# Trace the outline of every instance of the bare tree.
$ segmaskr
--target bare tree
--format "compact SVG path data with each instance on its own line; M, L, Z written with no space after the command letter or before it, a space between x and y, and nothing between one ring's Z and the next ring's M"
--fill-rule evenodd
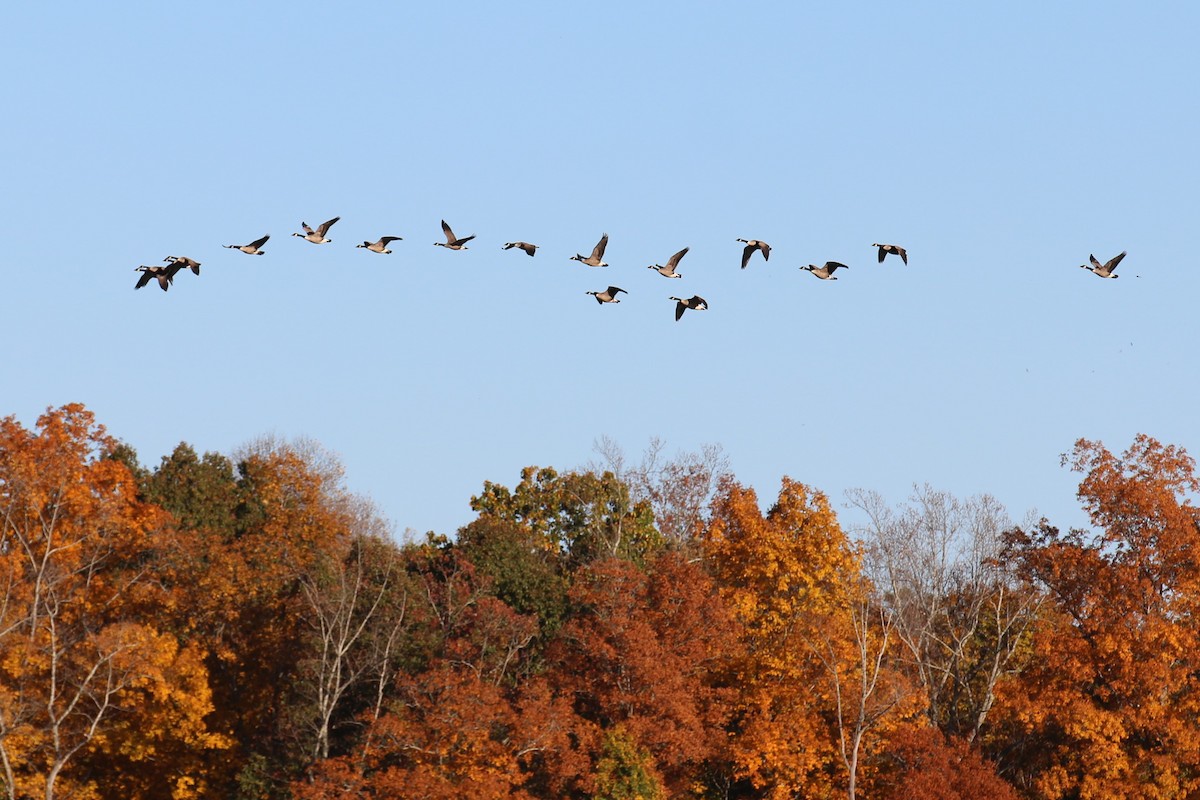
M322 565L324 569L300 576L300 585L307 609L305 617L312 631L314 651L304 686L312 694L313 708L311 724L314 733L311 757L316 760L329 757L331 731L335 715L347 693L364 681L375 679L381 682L390 674L390 662L398 633L404 622L407 594L402 586L397 587L398 553L389 543L360 536L352 540L348 553L339 562L331 559Z
M603 436L592 445L600 459L599 464L593 463L589 468L610 470L629 486L633 502L648 501L653 511L657 528L664 538L678 546L688 546L706 518L706 514L719 481L729 474L729 460L720 445L706 443L698 452L685 451L668 458L665 444L659 437L652 438L637 465L629 465L619 445L609 437Z
M978 735L994 702L995 685L1011 667L1022 637L1035 617L1037 598L1020 590L1018 582L1000 559L1002 532L1013 525L1002 505L986 494L961 500L927 486L915 487L909 503L892 510L877 493L859 489L848 492L849 502L867 515L867 525L857 531L867 544L868 570L883 593L895 623L895 631L906 652L906 663L925 694L930 722L972 740Z
M888 681L885 674L891 657L890 643L894 627L894 617L874 596L874 591L867 580L862 580L849 594L842 619L850 622L850 631L839 631L824 627L826 633L819 642L811 642L810 647L826 669L835 702L835 719L838 737L838 751L848 775L847 791L849 800L856 800L858 769L865 737L903 698L902 692Z

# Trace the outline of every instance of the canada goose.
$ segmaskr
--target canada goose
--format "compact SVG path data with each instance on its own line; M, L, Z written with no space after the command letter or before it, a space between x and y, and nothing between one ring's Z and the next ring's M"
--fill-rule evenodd
M608 267L607 263L602 261L609 238L608 234L604 233L599 241L593 249L591 255L585 258L580 254L573 255L570 260L576 260L588 266L597 267Z
M838 280L833 274L838 268L848 269L847 265L837 262L827 261L821 268L814 265L803 266L799 269L810 271L814 275L819 278L827 280Z
M187 257L169 256L163 260L173 265L177 265L183 269L191 269L194 274L199 276L201 263Z
M675 320L678 321L686 309L699 310L708 310L707 302L697 294L688 299L684 299L676 297L671 297L668 299L677 301L675 316Z
M590 291L585 293L594 296L598 303L602 304L607 303L617 303L622 302L616 298L617 293L628 292L618 287L610 286L602 292Z
M270 235L266 235L246 245L226 245L222 247L233 249L237 249L246 254L261 255L265 253L261 248L270 237Z
M385 236L373 243L366 241L356 246L356 248L365 248L372 252L383 254L390 254L393 250L387 249L387 245L393 241L402 240L402 237L392 236Z
M460 238L456 238L449 225L442 219L441 226L447 240L446 242L435 242L435 246L442 246L452 250L457 250L468 249L465 243L475 238L475 235Z
M1091 265L1079 265L1083 268L1088 269L1098 276L1104 278L1120 278L1115 273L1116 268L1125 256L1127 252L1123 251L1102 265L1094 255L1090 255L1090 259Z
M539 246L521 241L507 243L501 248L506 250L514 248L518 248L524 251L528 256L533 257L535 254Z
M892 254L899 255L904 264L908 265L906 248L891 244L880 244L876 243L871 246L879 248L878 253L878 262L883 263L887 255Z
M174 278L175 273L184 267L180 264L173 263L166 266L159 265L151 266L142 265L134 269L143 273L135 285L135 289L143 288L152 278L156 278L163 291L167 291Z
M648 267L657 271L666 278L680 278L683 276L675 271L675 269L681 259L688 251L690 247L686 247L676 253L670 258L665 266L655 264Z
M340 219L340 216L324 222L315 231L302 220L302 226L305 232L304 234L298 233L291 234L302 238L314 244L318 244L331 242L332 240L325 238L330 227Z
M746 247L744 248L742 257L741 268L745 269L751 257L756 250L761 251L765 262L769 259L770 247L767 243L757 240L748 240L739 238L737 241L746 243Z

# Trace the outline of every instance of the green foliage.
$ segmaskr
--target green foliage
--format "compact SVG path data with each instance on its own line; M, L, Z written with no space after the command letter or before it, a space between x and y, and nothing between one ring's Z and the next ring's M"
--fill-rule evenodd
M233 538L239 517L238 510L241 501L241 488L235 476L232 463L224 456L209 452L200 457L188 443L180 443L169 456L164 456L158 468L142 482L148 499L172 513L181 526L187 529L208 531L219 535L224 539Z
M522 469L521 481L514 490L486 481L483 491L471 500L472 509L487 517L518 523L531 532L540 547L562 558L570 568L603 557L619 557L640 563L663 547L663 539L655 527L652 508L648 502L633 502L627 485L612 473L570 472L561 475L552 468L531 467Z
M653 759L647 749L638 746L637 742L621 728L617 727L606 732L602 744L602 754L596 769L596 788L592 800L665 800L666 794L655 768Z
M518 613L536 615L543 633L552 633L561 625L567 609L567 582L552 554L539 547L536 535L527 528L513 521L484 516L462 528L457 537L458 546L470 562L490 580L494 594Z

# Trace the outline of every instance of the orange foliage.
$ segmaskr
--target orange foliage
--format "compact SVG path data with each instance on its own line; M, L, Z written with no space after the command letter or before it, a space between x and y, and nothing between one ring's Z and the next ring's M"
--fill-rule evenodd
M619 726L653 756L671 796L683 796L715 762L724 757L733 691L727 688L724 666L738 652L737 628L720 599L712 580L697 564L689 563L677 554L667 553L657 558L646 571L619 559L597 562L578 573L570 596L582 612L566 625L549 655L555 666L550 680L574 698L577 712L603 730Z
M948 739L936 727L906 727L893 733L888 742L887 756L890 766L876 782L871 795L888 800L1018 800L1019 796L1013 787L997 776L994 767L963 739Z
M1042 796L1053 798L1163 798L1189 796L1200 790L1200 695L1194 679L1200 664L1200 630L1195 626L1200 595L1200 515L1190 499L1199 488L1192 459L1183 451L1141 435L1119 459L1097 443L1080 440L1069 460L1073 469L1085 473L1078 493L1099 532L1090 538L1078 530L1064 535L1048 525L1033 533L1015 532L1011 548L1029 579L1047 587L1050 602L1043 625L1035 633L1027 669L998 698L1009 734L1029 743L1018 761L1024 776Z
M843 533L825 495L785 477L776 503L764 517L753 491L727 481L716 499L712 521L705 535L705 550L726 600L744 630L744 656L736 660L741 734L734 743L734 757L740 771L771 798L817 795L828 789L831 774L841 774L840 781L851 788L857 770L856 753L850 738L883 728L881 720L896 700L897 685L875 667L887 642L873 631L866 582L862 579L860 557ZM872 694L882 686L887 698L879 703Z
M43 414L32 432L10 417L0 421L0 714L0 779L20 795L91 797L111 796L112 787L95 783L79 765L86 762L120 762L131 766L127 786L169 785L175 798L203 796L206 776L197 767L199 753L227 744L207 731L203 718L213 709L199 653L153 625L163 621L173 600L148 569L161 545L167 516L158 508L139 501L132 476L124 465L106 457L116 445L81 405L69 405Z

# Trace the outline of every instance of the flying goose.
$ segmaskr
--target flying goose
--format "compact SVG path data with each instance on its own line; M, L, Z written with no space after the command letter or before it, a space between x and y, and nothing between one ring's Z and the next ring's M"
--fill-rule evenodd
M356 248L365 248L372 252L383 254L390 254L393 250L387 249L387 245L393 241L402 240L402 237L394 236L385 236L376 242L372 243L366 240L362 244L356 245Z
M246 245L226 245L222 247L233 249L237 249L246 254L261 255L265 253L261 248L270 237L270 235L266 235Z
M751 257L756 250L761 251L765 262L769 259L770 247L767 243L757 240L748 240L740 238L736 241L746 243L742 257L741 268L745 269Z
M1090 255L1090 259L1091 265L1079 265L1083 268L1088 269L1101 278L1120 278L1115 273L1116 268L1125 256L1127 252L1123 251L1102 265L1094 255Z
M183 269L191 269L194 274L199 276L201 263L187 257L175 256L169 256L163 261L177 266Z
M174 263L166 266L159 265L151 266L142 265L134 269L143 273L135 285L135 289L143 288L152 278L156 278L163 291L167 291L174 278L175 273L184 267L180 264Z
M671 297L668 299L677 301L675 316L675 320L678 321L686 309L699 310L708 310L707 302L698 295L695 295L686 300L678 297Z
M602 304L607 303L617 303L622 302L615 296L619 293L623 292L627 293L626 290L614 286L610 286L602 292L590 291L585 293L594 296L598 303Z
M675 269L681 259L688 251L690 247L686 247L672 255L665 266L656 264L647 266L651 269L654 269L666 278L680 278L683 276L675 271Z
M607 233L604 233L599 241L593 249L591 255L585 258L580 254L573 255L570 260L576 260L588 266L595 267L608 267L607 263L602 261L609 237Z
M302 220L302 226L305 232L304 234L298 233L291 234L315 244L327 243L332 241L325 236L331 226L339 220L340 216L324 222L315 231Z
M528 256L533 257L538 249L537 245L532 244L522 241L513 242L507 243L501 248L505 250L514 248L518 248L524 251Z
M878 262L883 263L887 255L892 254L898 255L906 266L908 264L907 257L907 253L905 248L892 244L883 244L875 243L871 246L879 248L878 253Z
M465 243L475 238L475 235L459 238L456 237L448 224L442 219L441 226L447 240L446 242L434 242L435 246L442 246L452 250L457 250L468 249Z
M814 265L803 266L799 269L810 271L814 275L819 278L827 280L838 280L833 274L838 268L848 269L847 265L838 262L826 261L822 267L818 267Z

